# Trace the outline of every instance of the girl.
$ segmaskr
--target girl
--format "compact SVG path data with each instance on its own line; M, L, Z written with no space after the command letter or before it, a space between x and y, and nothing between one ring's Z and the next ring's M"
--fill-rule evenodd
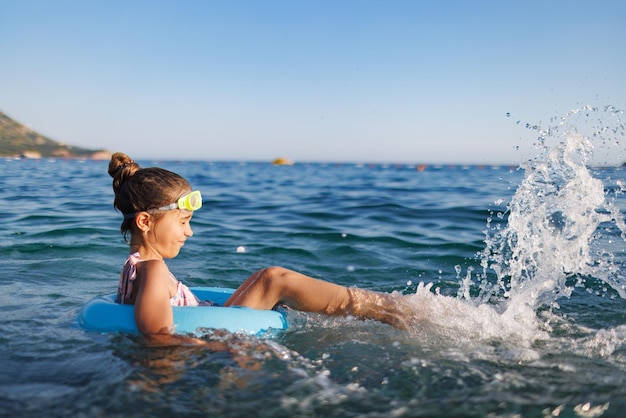
M114 205L124 216L120 231L130 246L130 254L124 265L118 288L118 303L135 304L135 318L138 330L152 342L169 344L178 340L201 342L193 339L177 336L172 333L173 317L171 306L194 306L205 303L198 300L188 288L174 277L165 263L165 259L176 257L187 239L193 234L189 223L195 210L202 206L200 191L192 191L189 183L176 173L160 168L142 168L124 153L114 153L109 164L108 173L113 179ZM280 267L268 267L252 274L232 295L226 302L224 306L244 306L257 309L271 309L279 303L301 311L323 313L329 315L351 315L361 319L373 319L405 330L408 320L407 315L410 311L400 297L356 288L349 288L314 278Z

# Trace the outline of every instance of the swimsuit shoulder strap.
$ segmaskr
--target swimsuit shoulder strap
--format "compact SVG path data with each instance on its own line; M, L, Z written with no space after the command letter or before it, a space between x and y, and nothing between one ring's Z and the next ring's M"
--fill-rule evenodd
M126 260L123 267L118 285L118 291L117 295L118 303L122 304L131 297L133 289L133 284L137 274L137 265L140 261L138 252L130 254Z

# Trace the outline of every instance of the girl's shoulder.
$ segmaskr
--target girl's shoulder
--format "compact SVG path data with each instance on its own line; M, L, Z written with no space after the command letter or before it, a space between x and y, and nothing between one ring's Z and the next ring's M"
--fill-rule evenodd
M142 262L137 264L137 275L146 278L168 277L171 274L164 260L152 259L150 260L142 260Z

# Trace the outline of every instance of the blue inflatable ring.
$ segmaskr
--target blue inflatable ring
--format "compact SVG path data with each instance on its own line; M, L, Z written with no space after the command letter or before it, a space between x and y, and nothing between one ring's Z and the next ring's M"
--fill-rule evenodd
M224 329L230 332L258 335L271 331L285 330L288 326L285 313L274 310L259 310L243 307L197 306L199 307L172 307L174 319L174 333L179 334L193 334L198 336L206 333L207 329ZM81 326L87 330L99 332L117 332L139 334L134 317L134 306L115 303L116 295L104 295L96 298L87 303L79 312L78 319ZM201 300L211 300L219 305L223 304L234 291L234 289L213 287L191 287L192 292Z

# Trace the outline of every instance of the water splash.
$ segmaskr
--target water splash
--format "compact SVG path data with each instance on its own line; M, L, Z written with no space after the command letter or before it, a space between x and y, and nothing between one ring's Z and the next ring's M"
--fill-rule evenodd
M540 155L521 166L525 171L525 177L508 206L508 223L504 229L488 226L485 251L483 255L483 269L493 269L497 278L495 286L488 286L484 273L481 297L483 301L498 294L508 300L507 311L524 305L534 308L544 304L552 304L558 297L571 295L572 288L567 281L573 277L583 281L586 276L597 278L610 285L622 298L626 298L626 279L613 262L612 252L601 245L608 224L618 231L621 240L626 241L626 225L615 201L607 196L602 181L593 177L588 167L594 152L594 142L604 146L610 143L619 144L624 134L624 126L619 118L624 114L611 106L600 109L587 106L567 113L556 126L544 130L537 126L528 127L539 132L537 143L541 150ZM602 115L617 117L617 126L612 128L605 124ZM595 115L600 115L595 123L589 123Z
M474 337L484 340L513 338L514 344L528 348L537 339L544 339L550 330L547 323L542 323L538 311L544 308L558 308L557 299L571 295L575 287L588 279L602 280L626 300L626 279L623 268L615 262L614 251L623 251L626 240L626 225L614 198L624 192L623 180L616 180L617 186L606 191L603 182L592 175L589 166L595 151L594 144L603 146L621 144L624 135L623 112L609 106L602 108L585 107L568 113L548 129L526 123L526 128L539 132L535 145L539 151L538 155L521 166L526 175L507 206L507 212L496 219L488 219L486 234L486 247L481 256L482 274L476 274L478 284L473 280L471 267L461 282L457 298L448 298L429 292L427 287L421 287L411 296L415 309L422 311L428 325L466 341ZM604 120L608 117L617 119L608 124Z

